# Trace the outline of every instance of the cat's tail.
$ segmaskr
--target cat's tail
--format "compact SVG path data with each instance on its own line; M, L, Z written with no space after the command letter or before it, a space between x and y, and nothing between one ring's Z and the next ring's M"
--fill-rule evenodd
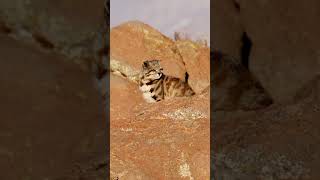
M185 76L185 83L187 83L189 87L189 89L187 93L186 92L187 96L192 96L196 94L192 88L190 86L188 82L189 76L189 75L186 71Z
M189 75L186 71L185 76L185 82L188 83Z

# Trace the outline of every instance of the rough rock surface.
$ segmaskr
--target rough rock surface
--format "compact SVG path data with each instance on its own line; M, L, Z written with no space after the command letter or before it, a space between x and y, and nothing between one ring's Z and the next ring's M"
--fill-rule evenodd
M111 177L115 179L186 179L208 179L209 175L210 160L210 147L209 140L210 134L209 130L210 124L209 119L210 115L209 104L209 96L198 95L192 98L179 98L152 104L144 102L136 84L115 75L111 75L110 109L111 119Z
M186 68L185 68L183 60L180 55L174 41L165 36L158 31L148 25L138 21L131 21L112 28L110 35L110 57L111 55L110 64L110 68L114 71L118 71L124 74L128 77L134 79L135 75L140 71L141 67L143 61L147 59L158 59L160 60L166 74L185 79Z
M296 1L290 1L290 5L277 1L272 1L248 3L247 1L240 1L241 10L241 14L247 31L254 44L250 65L252 71L260 80L273 97L276 102L290 102L299 89L315 78L320 72L320 60L319 56L320 38L318 34L320 26L315 24L319 17L320 13L319 7L320 2L315 0L311 1Z
M189 77L188 82L194 91L198 94L200 93L206 88L210 85L210 49L206 46L202 46L189 40L179 40L181 41L176 41L176 44L185 64Z
M272 100L260 84L252 75L249 70L242 65L240 61L232 57L213 50L212 55L212 61L213 65L212 74L212 79L213 93L211 97L211 104L214 110L226 111L245 110L255 110L267 107L272 103Z
M98 51L104 46L102 37L105 30L103 26L104 21L103 16L104 0L96 0L88 2L86 1L62 0L53 1L47 0L2 0L0 3L0 31L3 31L17 38L17 39L35 43L49 50L53 50L69 57L69 59L79 64L82 68L91 70L92 64L99 63Z
M319 87L320 83L319 77L317 81L310 84L303 94L296 103L285 106L275 104L261 110L255 111L236 111L229 113L222 111L215 111L214 132L212 141L215 166L213 167L215 172L216 179L291 179L319 179L320 175L318 168L320 163L319 152L320 148L319 143L319 135L318 130L320 126L318 119L320 115Z
M111 89L110 93L111 135L111 178L118 179L209 179L210 161L210 119L210 96L209 91L197 95L190 98L176 98L156 103L146 103L143 99L137 84L131 81L135 73L139 72L139 70L144 58L161 58L165 73L184 79L186 70L193 67L198 66L196 70L188 72L190 82L197 80L204 82L203 84L195 84L194 88L198 90L208 88L209 84L209 53L208 49L200 49L197 44L195 50L188 54L184 51L191 48L192 42L178 46L178 42L173 41L156 31L152 28L140 22L130 22L119 26L111 30L111 60L117 61L117 66L111 65L110 85ZM205 70L203 74L199 73L200 68ZM188 61L184 62L184 58L193 58ZM184 52L180 55L180 50Z
M273 100L273 104L256 109L230 108L225 107L238 107L234 102L243 102L241 101L229 101L222 96L235 84L243 87L247 83L239 78L246 74L242 67L240 72L232 70L235 64L243 66L243 61L229 61L233 63L231 67L222 62L215 61L213 85L215 90L212 96L214 104L219 103L221 108L214 109L213 133L211 143L215 146L211 149L215 163L213 167L215 179L241 180L262 179L320 179L318 168L320 163L319 152L319 122L320 108L319 45L319 26L315 23L319 16L319 1L259 1L232 0L228 1L215 1L216 4L233 4L239 9L236 19L240 19L240 23L252 43L252 49L249 58L249 69L246 70L254 80L260 83ZM211 30L224 41L229 42L230 34L219 31L225 27L215 27ZM220 22L230 23L230 17L217 12L215 18ZM232 52L222 44L216 43L216 48L233 56ZM235 21L231 27L238 27L239 22ZM234 14L234 10L230 9L224 13ZM220 80L226 85L218 83L219 77L225 77ZM230 44L230 49L234 49L234 44ZM239 88L234 92L228 95L235 95Z
M242 27L252 42L252 50L249 57L249 67L252 72L271 96L275 102L284 104L293 102L293 98L300 89L315 78L320 73L319 46L320 37L318 34L320 27L316 22L318 20L320 12L319 8L320 2L316 0L308 1L278 1L274 0L268 1L248 1L220 0L213 2L216 9L214 19L215 24L213 29L214 47L231 55L235 54L230 49L234 49L237 44L240 51L242 45L234 43L234 39L240 39L243 34L237 33L232 34L228 32L238 28L240 23ZM233 13L236 6L238 9L238 14ZM224 31L226 27L231 30ZM234 31L239 33L239 30Z
M44 52L38 48L20 42L1 34L0 39L1 68L0 75L1 88L0 99L1 118L0 125L0 159L1 179L55 179L59 178L66 179L87 179L92 179L92 173L105 180L106 173L100 169L96 170L106 159L105 146L104 142L106 141L105 116L101 97L98 90L94 88L93 81L90 73L81 70L63 56L50 52Z
M212 152L214 160L214 166L212 166L216 179L281 179L319 179L320 175L317 169L320 162L319 153L318 130L320 126L318 122L318 118L320 114L320 103L319 99L320 95L320 77L316 76L315 78L300 89L293 98L293 102L285 106L282 104L276 103L270 104L270 100L261 87L252 77L247 69L238 62L214 51L213 85L214 89L211 100L214 111L210 114L214 114L213 131L211 142L213 145ZM235 88L235 93L231 90ZM231 98L235 96L239 98Z
M216 0L211 2L212 12L211 23L213 28L211 30L210 34L213 40L211 46L218 49L223 52L238 59L240 58L240 53L242 44L241 39L244 31L242 25L238 7L236 5L236 0Z

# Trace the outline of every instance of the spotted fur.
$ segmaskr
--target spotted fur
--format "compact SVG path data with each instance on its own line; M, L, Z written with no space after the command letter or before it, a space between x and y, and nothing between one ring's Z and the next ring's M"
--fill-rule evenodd
M191 96L195 94L191 87L189 86L187 82L183 81L176 77L168 76L163 73L163 69L160 64L159 60L148 60L143 62L141 71L139 77L139 87L143 94L144 99L149 103L156 102L166 99L176 97Z

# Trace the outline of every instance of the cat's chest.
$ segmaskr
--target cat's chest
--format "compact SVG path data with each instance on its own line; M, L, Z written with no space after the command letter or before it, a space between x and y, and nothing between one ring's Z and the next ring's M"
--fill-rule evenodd
M140 84L139 88L143 93L146 92L150 92L150 91L153 87L153 85L141 84Z
M151 90L153 87L152 85L142 84L140 84L139 88L141 92L142 90L143 95L142 93L144 99L148 102L151 103L151 102L155 102L155 99L153 98L154 94L155 93L151 92Z

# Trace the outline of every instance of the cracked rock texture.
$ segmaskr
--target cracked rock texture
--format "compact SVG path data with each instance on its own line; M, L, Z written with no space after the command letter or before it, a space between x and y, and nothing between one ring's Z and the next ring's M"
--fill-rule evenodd
M188 72L190 81L203 80L203 84L194 84L198 91L206 89L210 85L209 74L209 49L203 48L199 45L192 42L187 42L178 46L178 43L164 36L149 26L139 22L131 22L118 26L111 30L111 57L117 60L120 68L111 67L110 81L111 147L111 178L120 180L133 179L209 179L210 172L210 95L208 91L194 96L190 98L176 98L151 104L144 101L137 84L133 82L130 76L138 72L142 63L145 58L159 58L164 65L164 72L184 79L186 71ZM199 66L192 72L187 70L192 67ZM184 60L185 56L191 59L188 61ZM204 70L203 74L199 73L200 69ZM190 50L189 54L185 53L186 50ZM133 71L125 71L126 68Z

